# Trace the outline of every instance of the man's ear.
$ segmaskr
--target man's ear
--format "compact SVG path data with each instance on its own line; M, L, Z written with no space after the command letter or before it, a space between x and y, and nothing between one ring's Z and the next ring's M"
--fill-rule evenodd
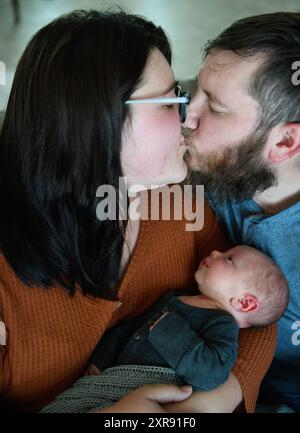
M230 301L231 306L237 311L241 312L245 312L254 311L258 308L258 301L257 299L254 295L248 294L243 297L239 298L231 298Z
M280 140L273 145L269 152L268 157L271 162L275 163L279 163L291 158L300 152L300 123L286 123L282 128L282 135Z

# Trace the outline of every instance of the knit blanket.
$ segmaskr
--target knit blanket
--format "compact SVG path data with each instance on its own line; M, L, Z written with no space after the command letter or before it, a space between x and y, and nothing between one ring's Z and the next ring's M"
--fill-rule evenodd
M147 384L169 384L184 385L183 381L172 369L168 368L153 366L125 365L108 368L99 375L91 376L85 376L76 381L74 385L61 394L49 404L42 409L40 413L85 413L96 408L104 408L110 406L132 391Z

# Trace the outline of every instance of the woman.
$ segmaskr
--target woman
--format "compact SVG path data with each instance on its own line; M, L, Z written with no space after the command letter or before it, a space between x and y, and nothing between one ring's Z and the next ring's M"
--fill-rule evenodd
M37 410L73 383L84 371L90 355L106 329L119 321L139 314L163 294L178 288L187 289L193 287L193 273L200 259L213 249L226 249L227 243L210 209L206 205L204 229L198 232L185 231L185 221L103 220L96 219L96 210L99 203L96 192L99 185L109 185L118 190L119 177L126 176L131 187L140 184L147 186L182 182L187 171L183 158L185 147L181 134L178 106L159 104L125 104L128 100L175 96L170 47L163 31L143 19L123 13L103 13L95 11L77 11L56 20L40 30L29 43L18 65L1 134L0 161L0 192L4 206L0 215L1 272L0 277L0 318L6 328L6 344L1 347L0 394L5 405L14 410ZM231 410L240 402L242 389L247 410L252 410L260 382L273 356L275 332L273 327L258 331L248 331L241 336L240 355L232 377L218 392L221 399L232 390L237 391L227 409ZM110 410L155 410L163 403L186 399L190 394L174 386L160 385L135 391ZM211 407L215 394L205 396ZM197 405L204 395L195 395ZM138 394L140 407L135 406Z

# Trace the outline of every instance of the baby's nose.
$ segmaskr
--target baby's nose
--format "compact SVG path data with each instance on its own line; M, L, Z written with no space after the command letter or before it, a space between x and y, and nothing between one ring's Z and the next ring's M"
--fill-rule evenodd
M223 253L220 252L216 250L213 250L211 253L211 257L214 259L221 257L222 257Z

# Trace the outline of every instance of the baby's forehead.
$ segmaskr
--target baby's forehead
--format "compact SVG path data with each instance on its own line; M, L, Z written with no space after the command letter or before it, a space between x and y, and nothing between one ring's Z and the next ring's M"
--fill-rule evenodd
M237 246L232 249L232 253L235 258L235 262L238 263L240 269L251 270L265 269L268 267L272 267L273 263L271 259L266 255L258 250L252 247L246 246Z
M250 246L244 245L239 245L237 246L228 251L231 252L237 255L240 255L258 257L262 258L266 257L265 254L264 254L258 250Z

